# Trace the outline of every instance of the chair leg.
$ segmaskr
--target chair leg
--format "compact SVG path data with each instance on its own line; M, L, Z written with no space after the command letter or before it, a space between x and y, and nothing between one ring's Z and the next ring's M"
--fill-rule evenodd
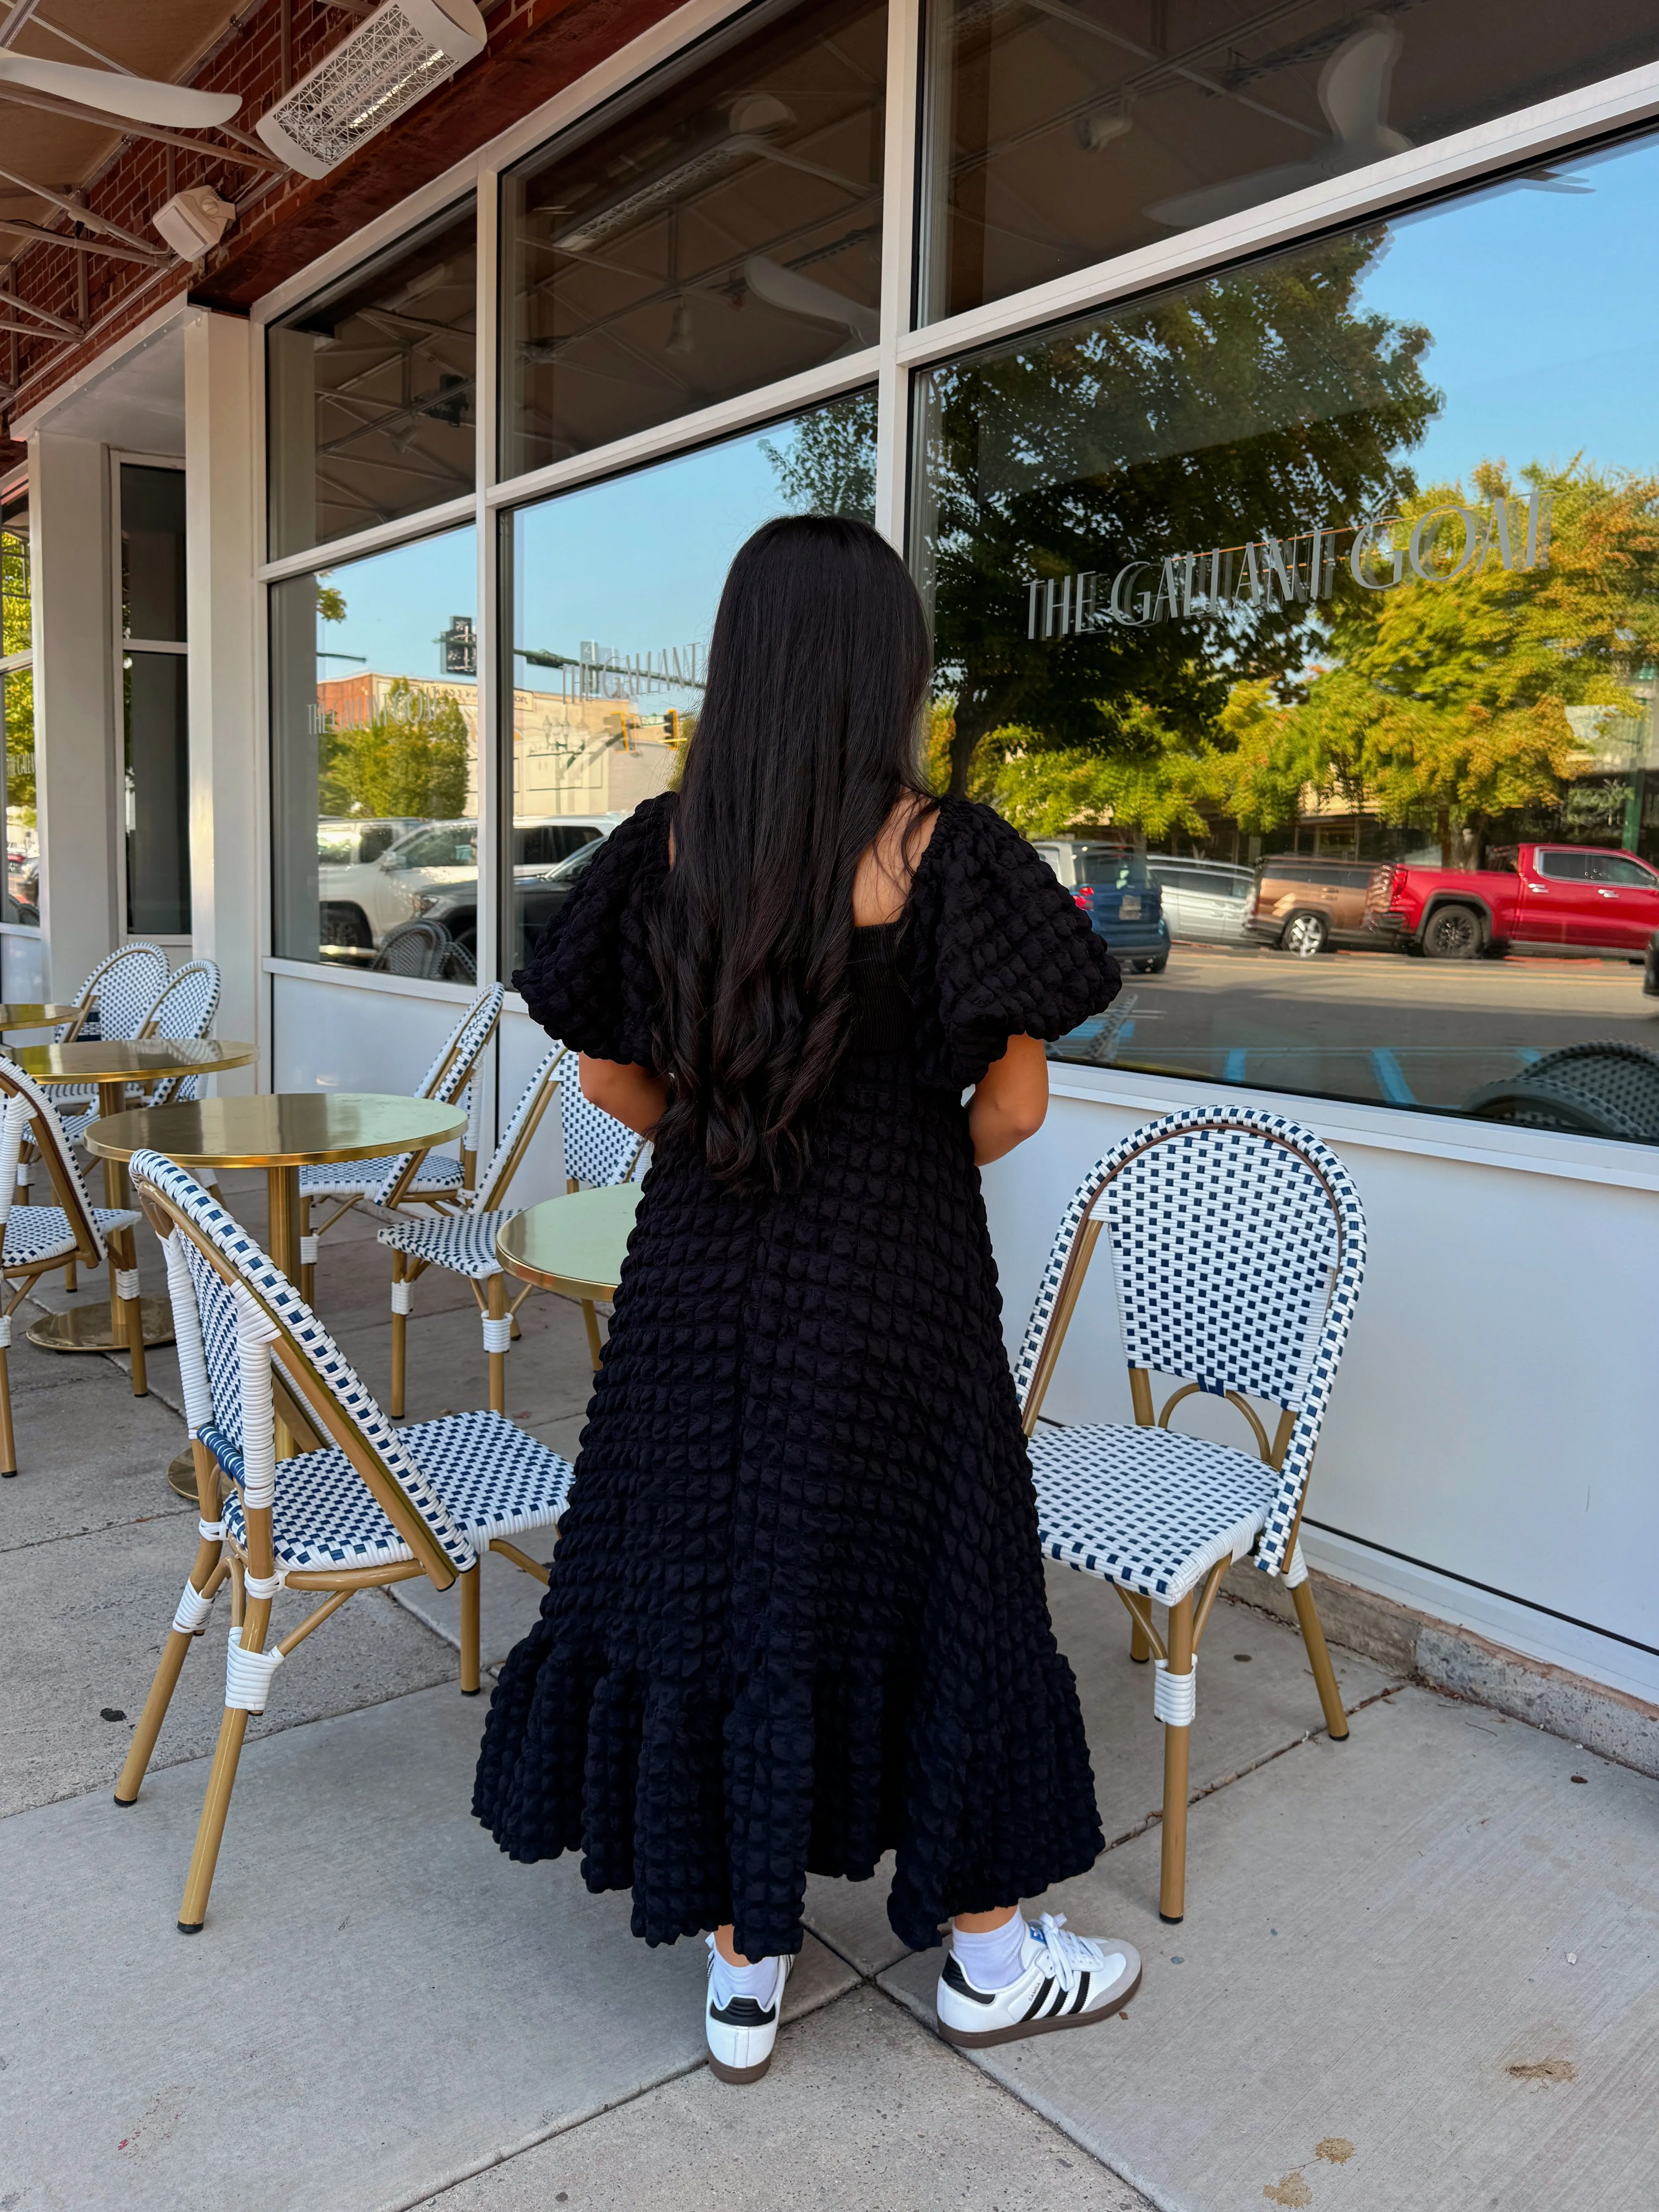
M404 1279L405 1262L404 1253L394 1250L392 1258L391 1376L388 1411L392 1418L404 1417L406 1372L406 1334L410 1289Z
M481 1685L481 1561L462 1574L459 1579L461 1622L460 1628L460 1687L462 1695L478 1695Z
M1131 1614L1130 1657L1134 1663L1146 1664L1152 1656L1151 1643L1139 1620Z
M507 1277L499 1271L488 1279L484 1333L487 1346L492 1335L499 1335L500 1330L490 1326L507 1320L506 1289ZM488 1350L489 1405L491 1411L505 1414L505 1350Z
M78 1291L77 1261L72 1258L67 1265L64 1273L64 1288L67 1292L74 1293Z
M594 1303L589 1300L582 1300L581 1304L589 1346L592 1370L597 1374L600 1368L602 1350Z
M203 1925L248 1720L248 1711L227 1705L223 1715L178 1921L180 1933L198 1933ZM263 1651L270 1612L270 1599L248 1599L240 1628L242 1649L252 1652Z
M121 1321L131 1357L132 1392L135 1396L148 1395L148 1389L142 1297L137 1290L137 1258L136 1234L131 1228L123 1232L120 1241L126 1270L135 1284L134 1295L120 1299ZM113 1254L109 1263L113 1272L117 1267Z
M1184 1916L1190 1740L1190 1725L1164 1721L1164 1771L1159 1911L1162 1921L1177 1923ZM1166 1641L1169 1654L1168 1675L1175 1678L1191 1677L1194 1655L1194 1599L1190 1593L1169 1610Z
M0 1344L0 1479L15 1478L17 1468L9 1372L9 1351ZM9 1322L8 1316L5 1334L9 1336Z
M144 1707L114 1790L115 1803L126 1808L137 1801L186 1655L199 1632L181 1631L176 1626L169 1630ZM190 1577L191 1588L200 1596L214 1591L223 1577L216 1572L217 1543L204 1540Z
M1351 1732L1310 1583L1305 1578L1291 1588L1299 1626L1320 1698L1328 1733L1334 1741L1345 1741Z

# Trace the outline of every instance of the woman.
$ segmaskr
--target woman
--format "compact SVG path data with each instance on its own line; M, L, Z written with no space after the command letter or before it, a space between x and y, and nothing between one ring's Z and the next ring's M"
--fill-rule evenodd
M929 671L925 618L904 566L874 530L843 519L792 519L765 525L737 555L722 596L683 791L647 802L613 834L517 984L538 1021L580 1051L586 1094L654 1144L540 1622L507 1661L493 1698L473 1804L505 1850L526 1862L580 1848L590 1889L632 1888L634 1934L654 1944L712 1929L705 2024L714 2069L728 2081L757 2080L769 2064L810 1871L865 1880L896 1850L889 1917L903 1941L923 1948L955 1920L938 2013L951 2040L976 2045L1109 2017L1139 1978L1132 1948L1085 1942L1048 1917L1030 1929L1013 1902L1089 1868L1103 1844L1075 1685L1048 1617L1029 1464L1010 1375L977 1170L1034 1133L1047 1110L1046 1039L1108 1005L1120 980L1106 948L1033 850L988 809L927 794L917 743Z

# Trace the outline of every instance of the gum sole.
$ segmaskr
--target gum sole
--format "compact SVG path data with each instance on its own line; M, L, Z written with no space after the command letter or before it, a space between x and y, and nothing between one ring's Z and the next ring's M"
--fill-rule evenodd
M1141 1969L1138 1961L1131 1976L1126 1977L1104 2002L1082 2014L1036 2020L996 2031L981 2032L957 2031L935 2019L939 2036L953 2046L964 2049L981 2049L1006 2044L1043 2033L1092 2026L1114 2017L1137 1993L1141 1981Z
M708 2063L711 2069L720 2081L731 2086L748 2086L758 2081L768 2073L772 2062L770 2054L757 2065L745 2069L732 2068L718 2059L710 2051Z

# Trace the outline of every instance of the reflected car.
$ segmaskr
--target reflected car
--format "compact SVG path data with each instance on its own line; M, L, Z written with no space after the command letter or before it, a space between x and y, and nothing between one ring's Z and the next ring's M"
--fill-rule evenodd
M561 817L517 822L514 830L514 898L526 932L538 933L567 894L562 887L556 890L551 906L548 902L550 887L564 884L563 870L576 860L591 859L599 845L628 816L621 811L601 815ZM427 881L410 880L409 917L440 922L465 950L476 955L477 890L475 824L466 823L474 838L468 848L471 865L427 871ZM411 866L419 866L426 848L415 842ZM395 848L386 861L397 860Z
M1234 944L1251 943L1249 918L1256 884L1252 868L1200 858L1148 854L1146 869L1161 892L1163 914L1174 937Z
M319 823L319 854L328 854L330 865L319 866L325 957L348 959L369 957L392 932L418 917L440 921L465 951L476 955L477 890L477 823L469 817L447 820ZM551 817L520 822L514 830L515 872L552 865L605 833L623 817L609 814ZM344 852L342 833L360 833L359 852L349 863L332 861L336 849ZM372 859L362 848L372 843L377 847Z
M515 888L527 957L533 953L542 935L560 912L597 858L605 837L611 833L607 830L550 869L515 871Z
M1127 846L1076 839L1034 840L1034 848L1066 887L1121 964L1139 973L1162 973L1167 966L1170 950L1170 926L1164 915L1161 890L1149 871L1146 855Z
M1254 938L1301 957L1314 957L1334 945L1379 947L1371 918L1379 900L1386 907L1389 869L1358 861L1280 854L1261 860L1255 870L1255 888L1247 924Z
M1645 995L1659 997L1659 931L1648 942L1644 963L1643 991Z

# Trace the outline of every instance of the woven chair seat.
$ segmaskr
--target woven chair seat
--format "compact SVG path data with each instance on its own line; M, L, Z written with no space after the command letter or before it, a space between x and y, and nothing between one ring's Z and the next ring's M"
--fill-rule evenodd
M4 1226L4 1240L0 1265L8 1270L69 1255L76 1249L77 1237L64 1210L54 1206L14 1206ZM88 1209L103 1237L139 1224L143 1217L137 1210Z
M367 1198L386 1182L398 1156L386 1156L357 1162L304 1165L299 1170L301 1196L310 1199ZM460 1191L464 1179L461 1160L450 1155L428 1155L418 1169L405 1196L410 1198L427 1194L448 1194Z
M562 1510L573 1473L568 1462L500 1414L475 1410L410 1426L398 1433L454 1521L481 1552L489 1540L555 1526ZM282 1462L273 1510L273 1550L277 1565L290 1570L379 1565L410 1559L413 1555L339 1448L331 1447ZM203 1437L228 1473L241 1480L240 1451L225 1434L210 1427ZM241 1498L234 1491L224 1502L222 1516L227 1534L240 1544L246 1540Z
M380 1229L378 1241L382 1244L472 1279L482 1280L502 1272L495 1248L500 1226L518 1216L523 1208L508 1209L428 1220L404 1221Z
M1254 1454L1162 1428L1102 1425L1054 1428L1041 1425L1030 1440L1042 1548L1054 1560L1166 1603L1178 1603L1218 1561L1249 1553L1263 1528L1280 1478Z

